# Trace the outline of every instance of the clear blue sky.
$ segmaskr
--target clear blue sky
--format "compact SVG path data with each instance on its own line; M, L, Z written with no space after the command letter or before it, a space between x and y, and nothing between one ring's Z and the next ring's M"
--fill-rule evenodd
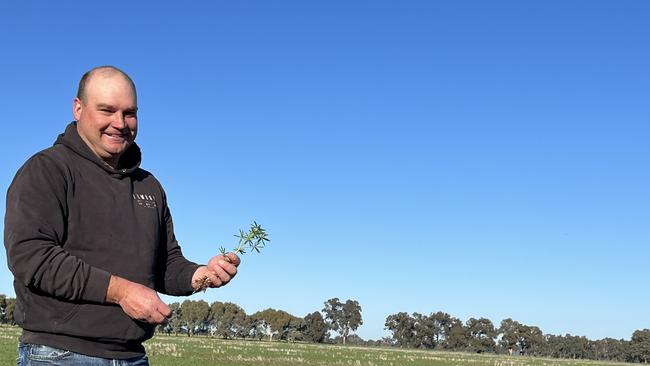
M649 302L650 260L650 2L630 1L321 1L101 2L4 1L0 5L0 98L4 139L0 147L0 189L5 192L17 168L36 151L48 147L71 119L72 101L80 74L94 66L112 63L130 73L138 86L143 167L153 172L167 190L179 240L190 260L205 261L222 245L233 247L233 235L255 219L268 229L272 242L261 255L245 255L237 278L231 285L192 298L236 302L249 313L272 307L300 316L321 309L329 297L359 300L365 322L358 332L365 339L385 336L384 318L399 311L429 313L442 310L460 318L487 317L497 324L508 317L551 333L628 339L635 329L650 328ZM0 292L14 296L10 273L4 265L0 266Z

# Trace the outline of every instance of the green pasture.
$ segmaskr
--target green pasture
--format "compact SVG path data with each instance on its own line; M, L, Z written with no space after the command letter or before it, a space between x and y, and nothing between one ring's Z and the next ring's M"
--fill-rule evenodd
M630 365L626 364L576 360L561 360L523 357L514 357L433 351L409 350L385 348L351 347L342 346L258 341L220 340L203 337L169 336L160 335L147 342L146 345L151 365L186 365L190 366L203 365L257 365L306 365L397 366L405 365L438 366L474 365L482 366L581 366ZM17 327L0 326L0 366L15 365L17 339L20 331Z
M17 345L17 341L20 330L20 328L16 327L11 327L4 325L0 324L0 366L11 365L15 366L17 353L16 352Z

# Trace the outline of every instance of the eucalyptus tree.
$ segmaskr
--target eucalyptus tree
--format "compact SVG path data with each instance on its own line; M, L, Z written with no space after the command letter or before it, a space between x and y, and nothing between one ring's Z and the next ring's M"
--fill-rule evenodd
M299 318L295 317L297 318L290 319L288 323L284 326L280 336L282 340L283 339L290 342L300 341L304 341L304 335L302 331L304 328L304 319Z
M180 317L187 328L187 335L190 336L198 332L204 331L207 327L207 322L210 310L210 308L207 302L203 300L194 301L192 300L184 300L180 307L181 313Z
M321 313L317 311L309 314L304 317L303 326L301 330L304 336L304 340L309 342L320 343L324 342L328 332L328 327Z
M452 317L446 333L445 338L444 346L446 349L462 351L467 349L469 345L469 334L468 330L460 319Z
M415 347L420 348L430 349L434 348L435 344L436 332L436 327L433 315L429 316L415 312L412 315L413 322L414 336Z
M642 330L636 330L633 334L631 338L630 347L631 355L634 360L638 362L648 363L650 360L650 329L644 329Z
M407 312L401 312L387 316L385 323L385 328L391 332L392 332L392 336L395 341L397 346L402 347L413 347L415 340L415 326L413 318Z
M292 321L300 320L300 318L294 316L284 311L269 308L255 313L250 316L252 321L256 322L257 325L262 327L264 333L268 336L271 341L275 335L280 335L290 326ZM263 323L258 322L263 319Z
M323 311L326 315L325 317L330 329L338 333L342 337L344 345L350 332L354 332L363 323L360 304L355 300L348 300L344 303L341 303L338 298L333 298L326 301Z
M503 348L508 349L511 355L516 349L521 355L536 355L544 350L544 343L546 340L540 328L533 326L524 325L509 318L502 321L499 330L499 334L501 334L500 344Z
M518 322L510 318L502 320L498 331L501 336L499 343L504 349L506 349L509 355L512 355L515 351L519 352L519 331L521 324Z
M250 328L250 322L244 310L236 304L228 302L223 303L218 301L211 304L208 320L211 335L220 337L225 339L229 339L239 337L244 337L248 335Z
M523 355L529 355L533 356L537 355L539 350L543 349L543 344L545 340L543 333L539 327L535 326L521 325L519 331L519 344L521 351Z
M0 294L0 323L5 323L6 316L6 312L7 302L6 295L2 294Z
M7 298L6 301L5 315L3 316L5 317L4 322L9 324L12 325L17 325L15 324L14 315L14 311L16 307L16 298Z
M495 339L497 335L497 331L492 322L486 318L470 318L466 323L466 327L469 334L469 350L473 352L483 353L484 352L495 352L496 344Z
M182 319L181 314L182 314L181 310L181 306L178 302L173 302L169 306L172 312L172 314L168 322L167 326L170 330L172 332L177 336L182 330L185 325Z
M450 331L453 321L452 322L453 317L446 312L438 311L438 312L431 314L430 317L433 323L433 327L434 347L440 347L442 346L447 335Z
M254 318L254 314L249 317L249 323L248 336L254 339L261 340L266 336L268 336L270 341L272 341L273 333L269 324L265 320L257 318Z
M596 359L608 360L621 362L626 360L628 345L629 342L622 339L605 338L600 340L594 341L595 355Z

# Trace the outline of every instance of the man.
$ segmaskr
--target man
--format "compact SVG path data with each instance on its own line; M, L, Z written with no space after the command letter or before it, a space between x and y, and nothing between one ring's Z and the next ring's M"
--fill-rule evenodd
M212 258L208 263L217 263L211 268L195 264L184 257L174 235L173 224L163 188L150 173L140 168L140 150L134 141L137 134L137 99L135 85L127 74L111 65L91 69L82 77L73 106L74 122L70 123L52 147L38 153L28 160L18 172L8 191L4 239L10 269L13 273L17 302L14 319L23 328L19 348L19 364L26 365L36 361L50 361L54 364L112 364L113 360L122 360L120 364L147 365L143 343L152 336L156 325L164 323L171 314L170 308L160 300L157 292L179 296L192 294L208 279L210 287L219 287L228 283L236 274L240 259L231 252L227 259L220 255Z

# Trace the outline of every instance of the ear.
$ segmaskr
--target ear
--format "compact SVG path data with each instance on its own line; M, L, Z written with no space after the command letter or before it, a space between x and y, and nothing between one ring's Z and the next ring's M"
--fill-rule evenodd
M75 98L73 102L73 115L75 120L78 121L80 120L81 114L83 110L83 104L79 98Z

